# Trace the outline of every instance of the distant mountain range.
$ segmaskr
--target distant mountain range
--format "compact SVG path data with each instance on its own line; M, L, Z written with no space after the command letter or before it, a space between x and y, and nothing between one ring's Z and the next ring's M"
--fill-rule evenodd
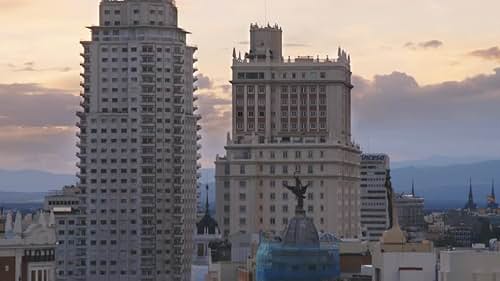
M33 170L22 170L18 171L0 170L0 191L19 192L46 192L52 190L59 190L65 185L75 184L77 179L75 175L60 174L56 174L48 172Z
M426 199L426 208L455 208L462 207L467 199L469 180L471 176L473 183L473 190L476 203L480 206L486 205L486 197L490 193L492 179L496 178L499 184L497 194L500 200L500 160L485 161L456 164L446 164L452 158L434 157L434 160L401 162L393 164L392 174L394 188L399 192L410 192L413 178L417 195L422 196ZM0 170L0 203L18 203L41 202L45 193L51 190L59 190L65 185L75 184L76 178L72 175L56 174L39 171L12 171ZM211 168L201 169L200 188L200 202L204 205L206 193L205 185L209 184L209 199L212 208L215 200L215 171ZM463 160L474 161L468 158Z

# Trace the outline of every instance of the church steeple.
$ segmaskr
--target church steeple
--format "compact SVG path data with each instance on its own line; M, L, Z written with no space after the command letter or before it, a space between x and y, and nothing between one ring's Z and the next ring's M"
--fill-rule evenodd
M493 178L492 182L491 193L491 197L494 199L496 199L495 194L495 182Z
M412 196L415 197L415 186L414 179L412 179Z
M206 185L206 197L205 210L205 214L208 215L209 215L209 201L208 197L209 185Z
M498 204L496 201L495 190L495 183L493 178L492 183L491 190L491 194L488 196L487 201L487 207L490 209L497 209L499 205Z
M475 210L477 206L476 205L474 202L472 190L472 178L470 178L469 185L469 191L467 204L465 205L464 209L469 210Z
M206 195L205 210L205 214L200 221L196 224L197 228L197 234L201 235L208 234L212 235L215 234L220 234L220 231L218 226L217 221L210 216L208 195L209 187L210 186L206 185L206 190L207 194Z

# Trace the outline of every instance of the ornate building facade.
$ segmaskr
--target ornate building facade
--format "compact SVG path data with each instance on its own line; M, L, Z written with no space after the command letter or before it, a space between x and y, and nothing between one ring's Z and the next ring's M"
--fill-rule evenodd
M216 213L220 228L225 236L237 233L256 233L262 230L279 233L286 227L293 216L294 197L281 187L292 180L294 175L300 175L311 187L306 197L305 208L320 231L336 233L341 237L357 237L360 233L359 177L360 149L351 139L351 80L350 57L339 48L337 59L308 57L284 58L282 53L282 30L277 26L260 27L253 24L250 29L250 51L243 56L233 51L232 80L232 135L227 137L226 155L216 157Z

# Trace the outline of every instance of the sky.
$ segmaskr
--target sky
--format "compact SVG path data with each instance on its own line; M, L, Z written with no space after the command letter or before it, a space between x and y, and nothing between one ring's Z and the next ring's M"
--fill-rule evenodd
M284 56L313 55L334 57L339 45L351 54L353 78L353 136L365 152L387 152L394 161L425 159L435 155L496 159L500 159L500 50L499 46L500 2L496 0L482 0L480 4L465 0L432 0L410 1L405 0L349 1L315 0L311 1L281 0L177 0L180 26L192 33L189 39L190 44L198 46L199 105L202 116L202 166L211 168L216 154L223 154L226 133L230 127L230 69L232 49L247 51L250 23L278 23L284 30ZM78 108L81 53L80 41L89 39L88 26L98 23L98 0L0 0L0 19L2 42L0 46L0 169L34 169L62 173L75 173L76 112Z

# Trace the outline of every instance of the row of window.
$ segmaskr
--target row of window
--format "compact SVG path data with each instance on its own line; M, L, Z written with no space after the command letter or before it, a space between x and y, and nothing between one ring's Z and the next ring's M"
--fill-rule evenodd
M302 116L303 117L307 117L308 115L311 117L316 117L318 116L318 112L314 110L309 111L309 115L307 111L303 111L298 114L298 112L294 110L292 111L282 111L281 113L281 117L288 117L289 113L291 117L298 117L298 115ZM255 117L255 112L253 111L247 111L248 118L249 117ZM242 117L244 116L243 111L237 111L236 116L238 117ZM265 117L265 111L259 111L258 113L258 117ZM326 117L326 111L320 111L319 114L320 117ZM274 111L271 116L275 116Z
M313 130L317 130L318 128L321 130L326 130L326 122L319 122L319 128L316 122L310 122L309 125L306 123L300 123L300 127L297 122L291 122L289 127L289 123L285 122L281 122L281 130L285 131L290 130L298 130L299 128L302 130L306 130L308 129ZM255 125L256 124L252 122L248 122L247 125L247 130L252 130L256 129ZM243 122L237 120L236 125L236 129L241 130L243 130ZM264 130L265 128L265 123L263 122L258 122L258 129L260 130ZM275 123L271 123L271 127L272 129L276 129L276 125Z
M111 15L112 13L115 15L119 15L121 14L121 10L110 10L106 9L105 11L104 9L104 14L107 15ZM151 9L150 11L149 9L149 14L152 15L158 14L159 15L163 15L163 10L159 9L160 10L155 10ZM140 9L133 9L132 13L135 15L140 14Z
M104 26L109 26L113 25L115 26L119 26L121 25L121 21L112 21L106 20L108 21L104 21ZM156 25L163 26L164 24L164 22L162 21L155 21L151 20L150 22L149 20L149 25ZM140 25L140 21L139 20L135 20L131 23L134 25Z
M282 91L280 92L284 94L290 93L294 94L300 92L301 94L305 94L309 93L312 94L316 94L318 90L320 94L326 94L326 86L320 85L322 86L281 86L279 87L271 86L271 93L275 93L278 88ZM257 92L263 94L266 92L266 86L262 85L252 85L242 86L240 85L236 87L236 94L241 95L245 94L245 88L249 94Z
M245 218L239 218L239 226L242 227L246 225L247 223L247 219ZM272 225L276 225L276 218L272 217L270 218L269 219L269 224ZM289 218L282 218L282 225L288 225L289 220L287 219ZM325 224L325 219L321 217L319 220L319 222L321 225ZM259 218L259 223L261 224L265 223L264 222L263 218ZM229 220L224 220L224 224L227 225L229 224ZM313 211L308 211L311 212Z
M291 169L289 171L289 166L287 165L283 165L282 164L281 169L282 174L288 174ZM276 174L276 165L269 165L269 173L272 174ZM307 165L307 173L309 174L313 174L314 172L314 165ZM295 164L293 172L301 172L302 168L302 165L296 165ZM240 174L244 175L245 173L246 175L246 166L244 165L240 165ZM263 172L264 168L263 164L258 166L259 172ZM319 166L319 171L323 172L324 170L324 165L322 164L320 165Z
M300 79L314 79L318 79L318 72L301 72L300 75L295 72L288 73L290 72L284 72L280 73L272 72L270 78L273 80L278 78L285 79ZM262 80L266 78L265 72L237 72L237 79L258 80ZM328 73L324 72L319 72L319 79L326 79Z

